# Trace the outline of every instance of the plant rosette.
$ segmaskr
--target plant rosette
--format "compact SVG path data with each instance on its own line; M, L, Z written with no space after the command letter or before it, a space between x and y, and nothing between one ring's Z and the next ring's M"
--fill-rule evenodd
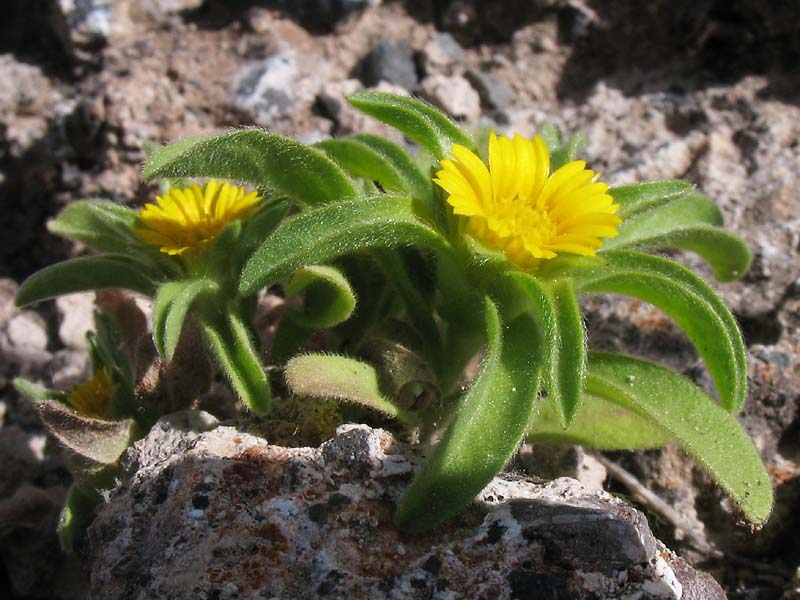
M699 276L675 262L647 251L671 248L695 252L707 261L720 282L740 278L749 268L750 254L742 240L722 228L722 216L716 205L687 182L670 180L611 188L577 156L586 141L581 135L564 140L555 128L546 128L532 139L467 133L441 113L417 100L379 93L360 93L350 97L351 105L397 129L421 146L417 158L384 137L362 134L307 146L265 131L247 130L183 140L151 152L144 170L145 179L219 178L253 186L271 199L241 225L226 224L196 268L176 263L166 272L183 275L174 282L161 272L154 314L156 346L168 357L171 345L160 339L192 309L202 324L209 346L238 393L255 412L267 410L251 390L250 373L262 372L247 331L249 315L240 308L261 289L277 284L303 300L285 313L275 335L271 361L284 367L287 388L298 396L334 399L375 409L430 445L426 461L397 507L396 525L410 532L424 531L459 513L502 468L523 439L549 443L578 443L605 449L635 449L674 443L685 449L736 502L745 517L756 524L766 521L772 508L772 485L754 446L735 418L746 397L746 354L735 319L719 297ZM620 355L589 352L578 299L582 294L607 293L630 295L655 305L673 319L695 345L716 386L718 402L679 374L656 364ZM328 331L329 353L304 352L313 332ZM475 377L464 383L465 367L479 354L482 358ZM122 276L110 275L101 283L131 289ZM28 281L19 292L24 301L53 295L31 293ZM149 251L129 219L126 233ZM181 258L181 243L169 248Z

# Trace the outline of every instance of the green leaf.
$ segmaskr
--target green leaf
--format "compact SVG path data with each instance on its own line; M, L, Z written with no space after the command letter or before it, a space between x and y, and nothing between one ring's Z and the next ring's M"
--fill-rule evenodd
M48 267L32 275L22 283L17 293L16 299L17 307L71 293L107 289L125 289L152 296L155 288L154 277L149 276L142 264L121 255L104 255L74 258Z
M500 284L509 283L510 288L496 288L503 297L505 312L511 311L514 315L522 311L530 311L539 323L543 338L544 372L546 388L559 413L563 427L567 427L577 413L580 404L585 367L586 347L584 328L574 289L570 280L555 281L550 289L539 280L527 274L518 272L508 272L501 277ZM513 302L514 308L509 307Z
M54 400L62 403L66 402L68 395L62 392L58 392L32 382L20 377L13 379L13 385L19 393L35 401Z
M409 195L415 198L428 201L433 200L433 193L432 180L422 172L413 159L401 146L385 138L370 134L357 134L351 138L368 146L383 156L403 178Z
M61 403L49 400L38 401L36 407L41 418L47 429L59 442L67 450L100 465L114 465L127 447L133 442L135 425L132 420L116 421L106 421L82 416L74 412L68 407Z
M401 500L394 522L400 529L411 532L421 532L437 525L461 512L504 466L525 434L538 391L540 360L536 352L532 351L532 340L539 340L539 333L531 316L524 314L502 327L496 305L487 298L485 302L485 320L487 346L479 372L460 404L442 439L432 450L430 456Z
M258 415L266 415L271 405L271 389L248 328L237 314L230 310L226 316L225 322L214 323L207 319L201 319L200 325L211 352L234 391L251 412Z
M423 340L426 355L437 371L442 361L442 349L438 326L433 316L433 310L430 302L424 298L418 286L412 281L400 255L396 251L389 249L378 249L372 254L387 276L387 280L402 301L414 327Z
M576 158L585 148L588 142L587 135L583 132L577 132L570 137L568 142L561 145L551 152L550 162L550 167L551 173L555 171L562 166L572 161L576 160Z
M691 271L668 259L630 251L616 251L603 254L609 261L608 266L576 278L576 284L580 293L602 292L619 293L639 298L656 306L672 318L683 330L696 347L716 385L723 407L732 412L740 412L746 398L747 376L746 353L742 338L733 316L713 290Z
M448 249L447 243L441 235L419 216L413 199L396 196L382 195L376 197L333 203L327 206L304 212L286 220L258 247L243 269L239 289L242 294L252 293L260 288L284 279L300 267L311 264L323 264L343 255L359 250L415 244L440 249Z
M538 134L544 141L550 153L552 153L564 144L561 131L559 127L552 123L547 123L539 130Z
M165 283L159 287L155 297L152 310L153 328L153 338L154 344L160 356L166 356L165 336L166 326L166 319L173 301L185 286L185 282L179 281Z
M604 247L599 251L601 255L611 250L636 247L655 248L681 248L697 253L709 262L717 279L721 281L729 281L743 276L749 267L751 256L745 244L740 238L721 229L722 217L717 206L702 194L690 193L671 201L635 214L624 221L620 227L618 236L605 241Z
M752 442L734 417L727 413L690 381L663 367L628 357L602 353L591 353L589 357L589 374L586 381L587 392L604 398L650 419L661 427L699 463L738 505L745 517L756 524L766 521L773 507L773 492L770 479Z
M681 180L659 180L608 189L608 192L621 207L616 214L624 220L635 214L686 196L695 188L692 183Z
M286 285L286 295L295 295L304 294L304 302L303 311L297 313L298 320L305 325L312 328L330 328L348 319L355 309L356 303L356 297L349 283L341 271L331 266L312 265L296 270Z
M347 101L359 110L397 129L434 155L438 159L444 158L454 144L460 144L474 151L475 146L472 140L462 132L463 131L441 112L418 100L392 94L376 92L360 92L350 96Z
M75 540L84 528L95 507L99 504L100 498L99 494L90 494L82 490L76 485L72 485L69 490L65 505L60 514L57 529L58 536L61 547L68 555L72 553Z
M383 155L366 144L354 139L336 139L334 140L326 140L316 143L314 147L321 150L338 164L347 172L353 176L375 181L387 192L404 193L410 195L412 191L402 175Z
M327 354L305 354L293 358L286 364L285 375L287 384L292 393L299 396L350 402L367 407L399 420L407 425L412 424L414 420L411 415L385 398L380 389L378 374L372 366L364 362L343 356Z
M167 361L171 360L179 341L184 322L192 305L200 296L217 293L220 288L215 281L208 279L200 279L188 282L175 294L166 314L163 327L163 356Z
M564 426L569 425L579 408L586 369L586 344L584 326L574 289L571 280L556 281L553 286L553 295L558 334L558 358L555 373L558 382L557 397L554 393L554 400L560 408Z
M309 206L318 206L337 199L356 197L357 193L351 181L339 167L322 153L289 138L259 130L252 129L232 132L214 136L206 136L184 139L162 148L150 156L145 165L143 174L145 179L185 177L217 177L247 183L258 187L273 188Z
M565 430L560 414L555 405L550 399L539 402L537 414L533 419L526 440L533 444L569 444L582 445L605 450L629 450L655 448L663 446L671 442L672 438L652 421L623 407L596 396L584 394L581 400L581 409Z
M134 249L141 249L145 246L133 233L133 228L137 218L136 213L128 208L109 202L100 200L84 200L71 203L62 210L55 219L48 221L47 228L51 233L79 241L94 249L102 252L123 253Z

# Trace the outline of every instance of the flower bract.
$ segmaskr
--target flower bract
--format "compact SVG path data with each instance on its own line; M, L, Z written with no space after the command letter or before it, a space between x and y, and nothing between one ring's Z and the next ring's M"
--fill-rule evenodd
M162 252L172 255L196 252L216 237L225 225L235 220L245 218L253 212L261 198L255 191L246 193L244 188L216 180L211 180L202 188L196 184L183 188L173 188L156 199L156 204L148 203L139 214L140 225L136 230L136 235L145 242L159 247Z
M614 214L619 207L607 192L608 184L598 181L599 175L587 168L584 160L570 161L550 174L550 154L541 136L529 139L516 135L512 138L491 134L489 142L489 167L477 155L465 147L454 143L449 157L442 160L434 181L449 194L447 201L456 215L466 216L466 231L480 241L504 252L513 263L523 268L533 267L542 260L554 258L561 253L592 255L602 246L601 238L615 237L621 219Z
M109 372L105 367L95 372L91 379L74 387L67 400L70 405L78 412L87 417L105 420L111 420L112 379Z

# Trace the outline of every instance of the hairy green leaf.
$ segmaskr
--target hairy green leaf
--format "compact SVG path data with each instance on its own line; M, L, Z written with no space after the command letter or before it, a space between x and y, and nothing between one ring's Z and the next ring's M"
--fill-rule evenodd
M426 355L437 371L441 364L442 356L441 340L439 334L439 328L433 317L431 303L424 298L419 288L411 279L408 271L401 257L396 251L389 249L378 249L373 254L376 260L386 274L388 283L395 290L402 302L417 332L423 340Z
M590 353L586 389L588 393L599 396L648 418L661 427L699 463L738 505L745 517L753 523L763 523L770 515L773 505L773 492L770 479L752 442L735 418L726 412L689 380L665 368L633 358L603 353Z
M201 319L200 325L211 352L234 391L251 412L258 415L266 415L271 405L271 392L270 385L260 361L249 330L240 317L230 310L223 322L213 322L207 319Z
M108 254L104 255L74 258L45 268L35 273L23 282L17 293L16 304L21 306L71 293L107 289L125 289L152 296L155 288L155 276L149 275L143 265L122 255Z
M145 246L132 232L137 217L135 212L122 206L102 200L83 200L69 204L53 219L46 224L51 233L79 241L98 251L124 253L134 249L141 249Z
M353 176L375 181L386 191L410 195L412 191L403 176L385 156L368 145L354 139L332 139L316 143L314 147L321 150L337 163L347 172Z
M751 256L745 244L740 238L721 229L722 217L716 205L700 193L688 193L671 201L637 213L625 220L620 227L618 236L605 241L604 247L599 251L600 255L612 250L635 247L658 248L681 248L697 253L710 263L717 280L728 281L741 277L749 267Z
M153 338L154 344L160 356L166 356L165 337L166 323L166 319L173 301L185 286L185 282L178 281L164 283L159 287L155 297L152 310L153 328Z
M164 319L163 330L163 356L167 361L171 360L177 347L184 322L194 302L202 295L213 294L219 291L219 286L215 281L208 279L200 279L185 283L180 290L174 295Z
M463 510L507 462L525 433L538 391L540 360L531 341L539 339L539 333L531 316L524 314L502 327L496 305L487 298L485 302L485 320L487 346L479 372L456 412L441 441L433 448L429 458L401 500L395 519L398 528L411 532L421 532L445 521Z
M49 433L66 449L92 463L105 466L115 464L123 452L135 439L135 426L133 420L113 421L105 421L79 415L62 403L49 400L44 400L36 403L37 410Z
M356 297L348 281L340 270L330 266L312 265L297 269L285 286L287 295L295 295L304 294L304 303L302 312L298 312L296 316L301 323L312 328L330 328L348 319L355 309L356 303Z
M58 536L61 547L67 554L72 553L74 542L87 522L93 510L100 503L100 496L96 494L90 494L84 491L78 486L73 484L69 490L65 504L60 514L57 529Z
M385 157L385 158L403 178L409 195L414 198L429 201L433 199L433 188L431 178L424 174L410 155L398 144L380 136L369 134L358 134L351 137L368 146Z
M555 172L560 167L572 161L576 160L577 156L584 150L588 142L585 132L577 132L571 136L568 142L560 145L551 152L550 167L551 172Z
M343 255L359 250L415 244L446 250L447 244L443 237L418 215L413 198L382 195L375 197L335 203L299 214L283 222L258 248L243 269L239 287L242 294L252 293L264 286L285 279L300 267L311 264L323 264Z
M581 400L581 409L565 430L560 413L553 401L549 398L538 403L538 411L532 422L526 440L533 444L571 444L582 445L605 450L629 450L661 447L671 442L672 438L668 435L650 419L639 415L623 407L596 396L584 394Z
M619 218L626 219L635 214L688 195L695 188L690 182L679 180L659 180L608 189L608 193L613 197L615 202L620 205L620 209L616 213Z
M373 409L407 424L413 423L413 416L394 404L384 396L380 389L378 374L372 366L364 362L343 356L327 354L303 354L295 357L288 362L285 369L285 376L288 387L295 395L307 397L332 399L354 403Z
M13 380L13 384L16 390L21 394L35 401L54 400L63 403L67 400L68 394L56 391L34 383L21 377L18 377Z
M146 162L143 173L145 179L184 177L212 177L228 179L266 188L273 188L309 206L321 205L333 200L355 197L357 193L351 181L339 167L322 153L291 139L261 130L251 129L217 135L184 139L162 148L151 155Z
M559 406L564 426L569 425L579 408L586 368L586 344L584 326L577 299L571 280L567 279L555 282L553 286L553 295L558 334L558 359L555 372L558 381L557 394L554 399Z
M746 398L747 375L746 354L742 338L733 316L713 290L691 271L668 259L630 251L615 251L604 254L609 262L608 266L576 278L576 284L580 293L602 292L619 293L639 298L661 309L681 327L698 350L717 387L723 408L733 412L740 411Z
M349 96L348 102L363 112L397 129L426 149L438 159L444 158L454 143L474 150L475 146L472 140L462 132L460 128L439 111L418 100L380 92L361 92Z

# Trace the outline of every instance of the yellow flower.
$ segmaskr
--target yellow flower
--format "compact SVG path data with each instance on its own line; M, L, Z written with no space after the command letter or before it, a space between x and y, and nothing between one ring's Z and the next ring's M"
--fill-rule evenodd
M197 251L215 238L226 224L237 219L242 219L253 213L260 198L255 190L246 194L244 188L235 186L216 180L210 180L202 189L196 184L186 188L174 188L156 199L156 204L146 204L139 214L140 223L134 233L145 242L160 247L161 252L174 255Z
M434 182L448 192L447 202L451 205L455 214L466 217L466 231L481 241L504 252L513 263L523 268L530 268L545 259L552 259L560 253L592 255L603 245L600 239L615 236L621 219L614 214L619 208L607 192L608 185L597 180L599 176L587 168L584 161L571 161L550 175L550 155L544 142L538 135L531 140L517 135L512 139L491 134L489 142L489 163L488 168L478 156L463 146L453 145L450 158L442 160Z
M105 420L110 420L112 416L111 407L112 385L110 374L106 368L102 368L94 373L91 379L74 387L68 398L68 403L81 414L88 417Z

